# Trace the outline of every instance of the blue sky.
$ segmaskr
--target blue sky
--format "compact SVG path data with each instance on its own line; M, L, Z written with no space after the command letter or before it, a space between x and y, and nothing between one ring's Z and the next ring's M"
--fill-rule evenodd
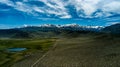
M0 28L10 28L23 26L24 24L31 25L49 24L65 24L76 23L82 25L93 25L104 26L113 24L118 23L120 22L120 0L0 0Z

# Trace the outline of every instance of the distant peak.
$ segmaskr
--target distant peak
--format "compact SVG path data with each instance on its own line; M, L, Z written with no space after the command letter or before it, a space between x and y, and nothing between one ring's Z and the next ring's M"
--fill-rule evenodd
M54 27L59 28L66 27L79 28L83 28L90 29L88 28L96 29L100 28L99 29L104 28L104 26L92 26L90 25L84 26L74 23L71 24L65 24L61 25L57 24L47 24L35 25L28 25L24 24L22 27L18 27L20 28L33 27Z

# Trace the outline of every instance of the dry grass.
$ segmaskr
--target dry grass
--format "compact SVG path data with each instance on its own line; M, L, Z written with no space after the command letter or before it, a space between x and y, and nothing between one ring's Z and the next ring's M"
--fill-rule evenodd
M38 62L40 63L38 63L33 67L120 67L120 38L110 38L98 39L91 37L86 36L85 38L85 36L83 37L74 38L68 39L64 38L59 40L56 47L50 51L49 52L43 59Z

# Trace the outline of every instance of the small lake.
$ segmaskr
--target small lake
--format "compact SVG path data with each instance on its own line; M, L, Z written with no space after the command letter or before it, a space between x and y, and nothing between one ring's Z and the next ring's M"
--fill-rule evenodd
M28 48L8 48L7 50L10 52L18 52L26 50Z

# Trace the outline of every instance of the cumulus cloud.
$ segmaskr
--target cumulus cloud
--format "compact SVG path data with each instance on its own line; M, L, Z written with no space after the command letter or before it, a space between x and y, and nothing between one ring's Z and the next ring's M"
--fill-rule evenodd
M16 5L14 6L13 7L18 10L21 11L31 13L29 12L33 12L32 11L29 6L28 6L25 4L21 2L16 2Z
M30 0L16 1L14 2L10 0L0 0L0 3L6 4L6 5L10 6L19 11L24 12L28 14L30 14L34 16L35 16L39 17L37 18L46 17L44 18L49 17L47 18L52 17L50 18L54 17L53 18L55 17L64 19L62 18L74 18L74 16L72 16L69 10L70 9L72 9L67 7L70 6L74 6L71 8L74 8L76 13L79 18L95 18L106 17L113 16L117 14L120 14L120 0ZM41 5L34 5L29 3L32 1L36 2L35 1L42 3L44 4L40 6ZM34 4L36 4L35 2Z
M103 11L107 12L120 13L120 1L114 1L112 2L107 4L103 6Z
M98 4L100 0L93 0L95 1L91 0L75 0L73 3L73 0L71 0L70 3L74 5L76 9L79 16L83 17L84 14L86 17L90 17L97 9L98 8L97 5ZM82 11L83 14L81 14Z

